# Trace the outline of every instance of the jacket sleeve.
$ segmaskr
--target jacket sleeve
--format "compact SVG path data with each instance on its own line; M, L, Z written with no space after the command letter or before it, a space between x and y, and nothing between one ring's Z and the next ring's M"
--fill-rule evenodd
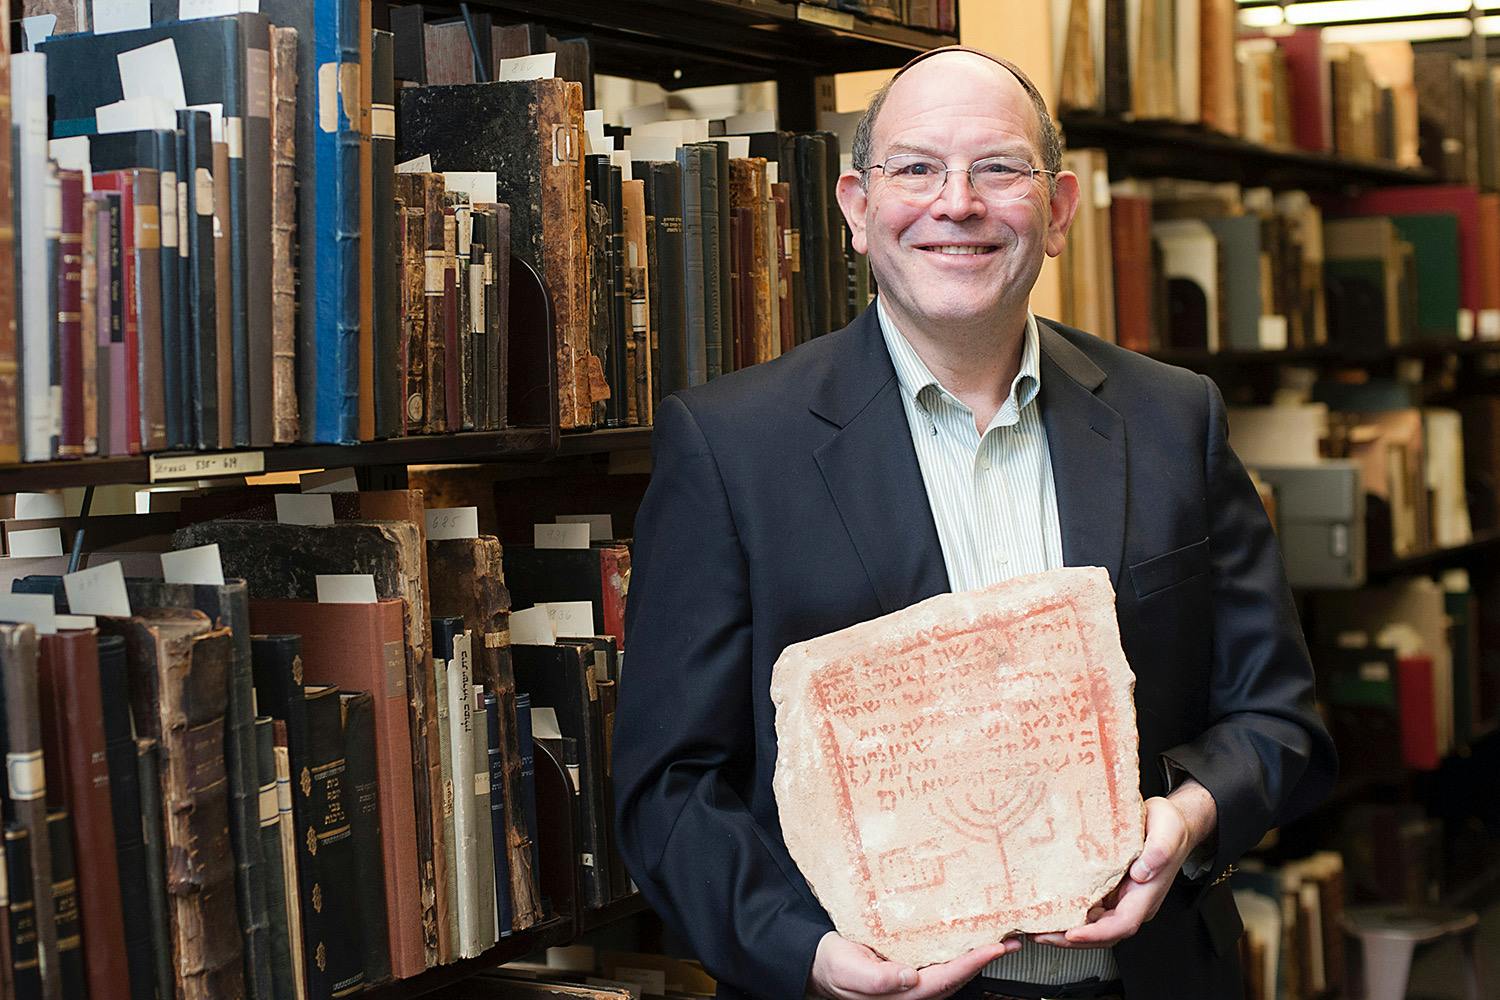
M1337 770L1335 749L1314 703L1312 667L1285 574L1278 544L1252 482L1228 444L1224 403L1212 381L1200 375L1205 386L1208 424L1205 462L1213 595L1213 651L1208 706L1210 726L1196 738L1164 753L1169 780L1176 767L1200 781L1214 797L1218 812L1217 840L1209 873L1218 874L1252 848L1268 830L1296 818L1318 804L1332 788Z
M803 996L818 941L833 925L810 894L780 840L751 814L739 789L749 782L755 756L752 698L752 635L748 569L717 462L688 406L671 396L660 406L653 436L653 476L636 521L627 617L627 652L616 713L613 748L617 833L622 855L641 892L658 914L693 946L699 959L715 976L752 996L781 999Z

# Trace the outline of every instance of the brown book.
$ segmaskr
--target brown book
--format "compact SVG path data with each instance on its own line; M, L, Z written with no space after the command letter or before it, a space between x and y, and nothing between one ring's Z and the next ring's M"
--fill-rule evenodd
M340 522L330 526L283 525L270 520L220 519L190 525L173 534L174 549L218 543L226 575L243 577L255 598L316 598L316 575L323 573L371 572L378 597L406 599L406 667L410 725L414 728L413 786L417 817L417 840L423 908L424 941L433 959L456 954L456 942L448 942L444 921L449 900L437 890L446 871L441 850L441 801L430 793L441 786L436 719L436 687L431 664L430 619L426 601L426 559L422 528L412 522L412 509L421 518L421 491L391 491L341 495L360 505L360 513L373 520Z
M583 89L577 84L554 79L538 81L538 120L545 155L542 160L542 247L543 279L553 293L558 339L560 427L566 429L590 426L594 402L608 397L608 388L600 359L590 351L586 245L587 209L583 148Z
M627 414L628 424L645 426L652 423L651 389L650 307L647 234L648 222L645 205L645 181L640 179L622 181L622 208L626 259L625 274L629 305L628 317L630 332L628 340L630 385Z
M1480 291L1479 312L1477 318L1477 333L1481 339L1500 336L1500 193L1482 193L1478 196L1479 216L1478 226Z
M1200 0L1200 44L1199 83L1201 118L1204 126L1231 135L1239 133L1239 101L1235 47L1238 11L1235 0Z
M372 691L379 809L385 875L386 927L380 929L389 945L392 976L401 980L426 969L422 936L422 905L415 831L418 827L413 796L413 765L405 666L404 603L396 598L369 604L321 604L315 601L275 599L251 601L251 627L257 633L300 634L303 677L308 684L330 684L345 690Z
M1113 260L1118 345L1144 353L1151 349L1153 328L1152 323L1153 276L1151 226L1151 198L1142 196L1115 195L1111 200L1110 215L1114 251Z
M137 317L137 363L140 383L139 388L141 449L147 453L167 448L165 404L165 365L159 256L162 252L160 224L162 191L157 170L133 169L126 172L131 175L134 201L133 228Z
M15 238L11 181L7 181L0 185L0 275L9 280L0 280L0 463L8 464L20 461L19 426L20 385L17 340L15 272ZM0 101L0 124L4 135L10 135L11 117L10 101L9 18L0 27L0 93L6 98ZM12 154L9 142L0 143L0 178L12 178Z
M52 883L52 870L46 821L46 789L38 689L38 636L30 624L0 624L0 671L3 675L7 740L6 744L8 792L14 822L25 829L29 845L29 870L34 893L35 930L44 998L61 997L60 967L53 900L47 889Z
M475 636L475 682L497 698L506 806L505 821L513 906L513 930L529 927L542 917L536 873L532 869L533 847L529 838L521 792L521 763L516 731L516 686L510 657L508 622L511 603L505 583L501 546L496 538L485 536L474 539L444 539L427 541L433 616L460 616Z
M242 949L234 886L234 864L229 831L229 799L224 734L232 654L231 631L214 627L203 612L174 609L148 609L129 619L105 619L103 629L126 640L132 711L139 735L159 741L163 845L168 869L167 890L173 950L173 977L181 1000L213 1000L243 996Z
M753 266L754 256L753 238L754 228L752 209L737 206L731 212L731 288L735 312L735 368L743 368L755 363Z
M768 360L775 356L772 350L771 295L771 263L767 258L769 220L764 206L766 189L765 159L760 157L730 159L731 206L734 211L745 210L751 229L745 241L749 256L742 273L742 286L748 278L749 288L747 294L750 310L750 350L746 352L743 364L753 364ZM736 322L736 331L746 328Z
M446 267L445 218L443 208L445 189L441 175L424 175L423 192L423 260L425 313L423 338L420 347L422 381L421 392L425 407L421 429L428 433L441 431L445 425L445 398L443 394L442 370L433 371L434 351L440 350L445 338L445 281Z
M80 458L84 452L83 375L82 358L82 262L84 192L82 171L58 169L57 176L59 191L60 223L57 235L55 361L59 369L60 397L60 417L57 456L63 458Z
M441 283L437 325L429 325L426 346L428 379L426 389L429 402L428 430L438 433L460 429L460 416L449 388L450 379L449 364L457 360L449 349L457 343L459 309L456 267L457 224L452 205L446 204L439 219L442 229Z
M776 275L779 310L780 353L785 353L794 347L796 338L792 271L793 261L791 253L792 244L790 186L786 181L770 185L775 214L774 229L776 244Z
M272 382L273 440L277 443L296 442L300 429L296 381L296 214L295 131L297 80L297 30L272 26L271 30L270 69L272 96L270 121L271 153L272 265ZM221 402L220 415L232 414L232 408ZM228 184L215 185L215 198ZM221 373L230 370L227 362L220 365ZM227 318L221 322L221 328L228 333ZM229 310L220 308L218 314L227 317ZM227 443L231 438L224 436L219 439ZM223 271L226 282L229 274L227 269Z
M42 636L39 643L38 678L45 759L54 781L49 783L54 804L65 805L72 817L73 853L76 860L88 989L91 996L106 997L129 980L105 738L96 631L89 629Z
M1061 110L1098 110L1100 103L1099 71L1095 59L1095 47L1090 24L1092 3L1088 0L1069 0L1066 19L1060 28L1064 35L1058 105Z

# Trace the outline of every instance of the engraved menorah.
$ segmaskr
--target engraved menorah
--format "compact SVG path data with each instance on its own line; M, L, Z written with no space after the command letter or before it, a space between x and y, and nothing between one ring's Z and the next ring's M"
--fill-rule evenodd
M1031 781L1019 786L1006 789L995 788L944 797L941 804L927 803L928 812L939 822L963 838L978 844L994 847L1004 876L1006 896L1011 900L1015 900L1017 890L1006 852L1006 844L1016 833L1040 808L1046 793L1044 783Z

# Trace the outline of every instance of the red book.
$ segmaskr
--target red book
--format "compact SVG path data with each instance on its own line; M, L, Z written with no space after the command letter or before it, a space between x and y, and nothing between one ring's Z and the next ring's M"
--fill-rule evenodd
M82 296L83 177L81 171L58 170L61 213L58 243L57 290L57 355L59 367L61 404L58 457L78 457L83 454L84 444Z
M1121 347L1140 352L1149 351L1152 343L1153 325L1152 305L1153 271L1151 228L1152 204L1150 197L1118 195L1111 200L1111 227L1114 250L1113 257L1117 342Z
M1317 152L1332 152L1331 83L1329 67L1325 59L1320 27L1305 27L1273 37L1285 58L1291 93L1293 140L1298 148Z
M44 756L48 769L48 798L70 810L89 995L100 997L116 996L129 981L108 765L106 757L96 631L88 629L39 637L38 677Z
M122 339L111 342L109 353L110 400L123 399L124 442L127 453L138 454L141 450L141 414L139 373L135 359L139 356L138 333L139 305L137 298L135 239L134 182L133 170L119 170L95 173L92 180L94 190L116 192L119 196L120 213L119 236L120 245L118 278L122 305ZM120 429L112 423L110 428L117 433Z
M1416 654L1398 657L1398 693L1403 763L1408 767L1418 770L1435 770L1439 763L1436 717L1436 694L1433 674L1434 660L1429 654Z

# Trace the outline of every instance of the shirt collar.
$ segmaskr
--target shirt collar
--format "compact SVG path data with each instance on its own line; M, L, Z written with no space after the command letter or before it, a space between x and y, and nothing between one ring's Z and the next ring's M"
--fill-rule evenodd
M877 296L876 307L882 333L903 394L915 400L926 410L931 399L943 399L966 410L969 409L940 383L896 326L884 308L882 299ZM996 416L996 422L1011 423L1018 419L1020 412L1034 400L1040 389L1039 332L1034 314L1027 310L1020 367L1012 382L1008 399Z

